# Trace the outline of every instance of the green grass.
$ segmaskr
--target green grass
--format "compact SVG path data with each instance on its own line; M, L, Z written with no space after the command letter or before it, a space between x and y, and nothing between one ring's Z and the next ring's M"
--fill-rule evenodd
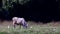
M21 29L18 27L14 29L12 29L14 28L10 26L10 28L8 30L7 26L1 26L0 29L0 34L60 34L60 27L47 26L43 26L35 25L36 26L32 25L32 28L28 28L28 29L21 28ZM54 28L55 30L53 30ZM56 28L57 29L55 29L55 28Z

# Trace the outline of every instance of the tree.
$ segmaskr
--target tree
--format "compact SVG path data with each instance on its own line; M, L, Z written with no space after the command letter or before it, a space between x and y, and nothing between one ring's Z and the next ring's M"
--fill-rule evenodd
M13 7L12 3L14 3L12 2L18 3L22 5L28 2L29 1L31 0L2 0L2 4L3 4L2 8L6 9L4 10L8 10L8 9Z

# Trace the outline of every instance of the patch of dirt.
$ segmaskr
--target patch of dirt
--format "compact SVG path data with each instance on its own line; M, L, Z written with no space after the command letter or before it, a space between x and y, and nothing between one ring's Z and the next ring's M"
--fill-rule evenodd
M47 26L60 26L60 21L58 22L52 22L45 24L44 24L41 22L37 23L32 21L28 21L28 24L29 26L36 25L44 26L42 25ZM0 20L0 25L3 26L1 25L5 26L12 25L12 21L5 21L1 22Z
M7 26L8 25L12 25L12 21L2 21L4 22L0 22L0 25Z

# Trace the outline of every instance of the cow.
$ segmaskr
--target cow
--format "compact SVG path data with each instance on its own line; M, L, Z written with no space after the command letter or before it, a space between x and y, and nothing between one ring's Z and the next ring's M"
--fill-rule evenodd
M14 29L16 26L14 25L20 25L20 29L22 25L25 29L26 27L27 29L28 25L24 18L14 17L12 19Z

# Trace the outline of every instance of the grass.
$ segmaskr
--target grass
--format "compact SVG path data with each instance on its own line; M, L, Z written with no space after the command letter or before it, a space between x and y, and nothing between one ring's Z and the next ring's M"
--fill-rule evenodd
M35 24L29 26L32 26L32 28L28 27L30 28L24 29L23 26L20 30L19 26L14 29L13 28L11 25L9 29L8 26L0 26L0 34L60 34L60 26L50 26L54 24L49 23L51 24L45 25L40 25L42 26L38 25L33 25Z
M42 26L32 26L32 28L30 28L26 29L22 28L21 29L18 27L14 29L12 28L14 27L10 27L8 30L7 26L2 27L4 26L2 26L0 29L0 34L60 34L60 27L54 27L48 26L50 27ZM54 31L54 29L55 29L55 30Z

